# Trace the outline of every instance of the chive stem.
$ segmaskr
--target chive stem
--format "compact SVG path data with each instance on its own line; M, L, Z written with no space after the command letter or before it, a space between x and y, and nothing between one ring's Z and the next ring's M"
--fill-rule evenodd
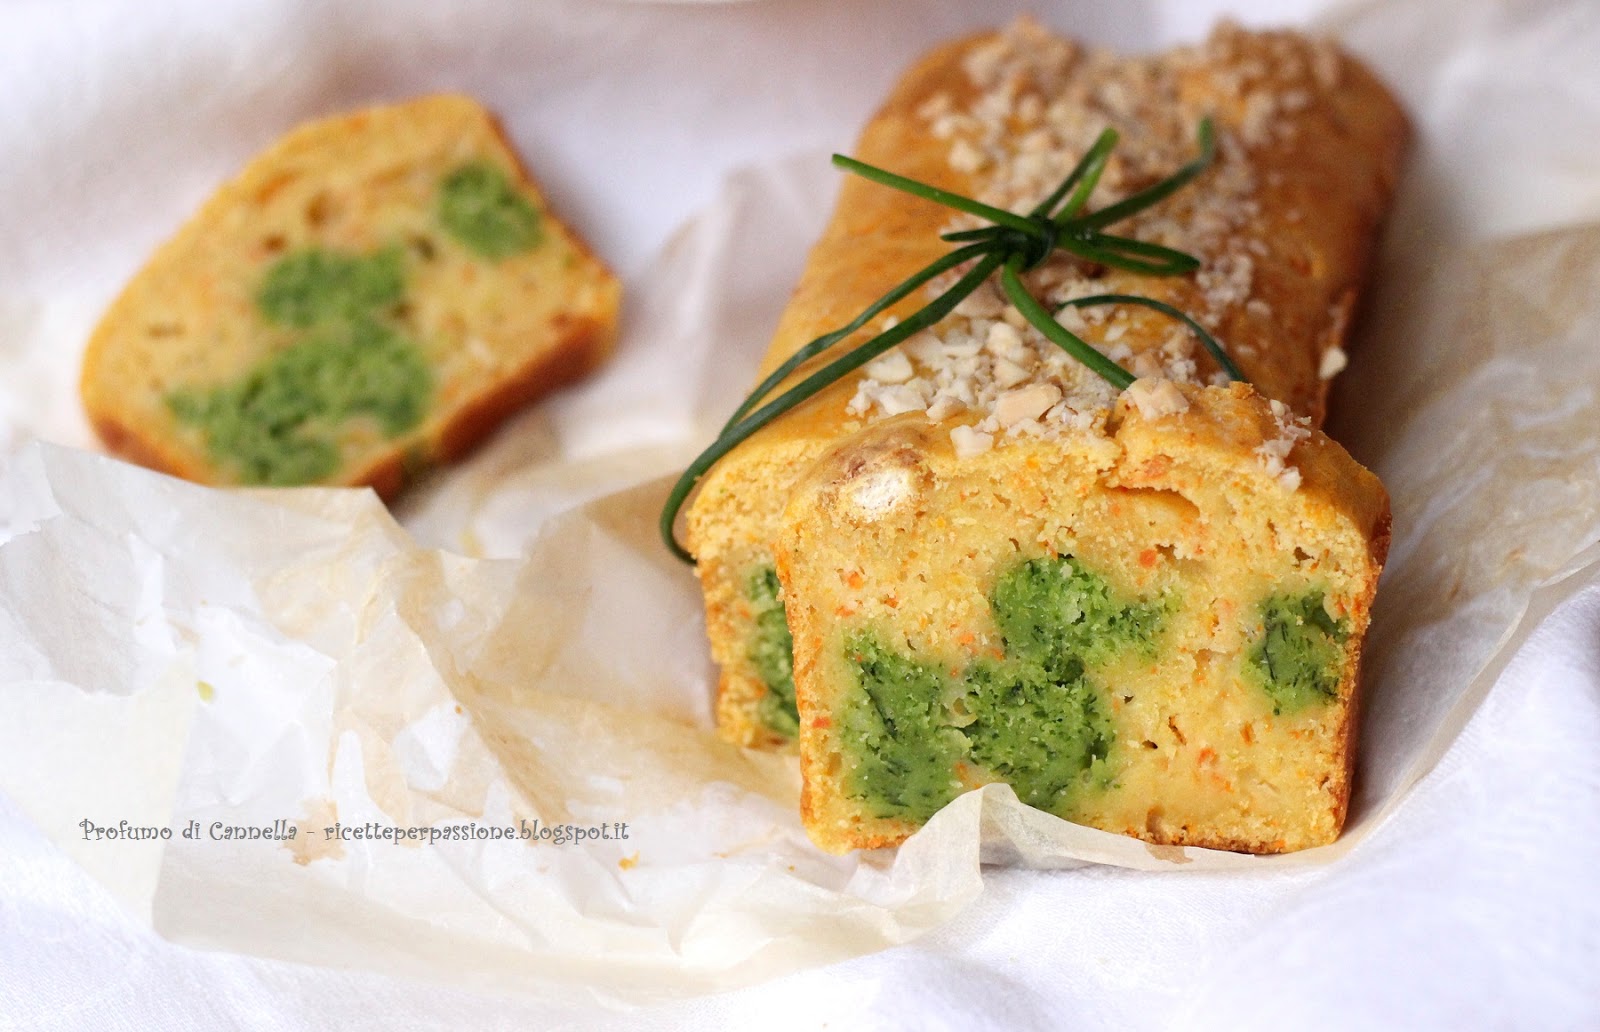
M1069 189L1076 188L1052 219L1060 228L1066 226L1088 202L1106 167L1111 153L1120 137L1114 129L1106 128L1057 190L1037 214L1048 215Z
M845 327L814 339L791 356L761 382L735 411L721 431L726 432L771 393L774 388L804 363L859 330L880 313L906 297L935 277L987 252L987 248L977 245L959 249L942 257L899 284L877 300Z
M908 178L843 155L836 154L831 158L834 164L874 182L977 216L1032 236L1042 236L1044 231L1038 224L1027 217Z
M1001 273L1001 286L1012 303L1025 318L1050 340L1121 391L1134 381L1134 377L1059 323L1050 312L1034 298L1020 279L1021 256L1011 256Z
M1175 306L1142 295L1122 294L1113 293L1088 296L1071 299L1057 306L1056 313L1067 307L1079 308L1110 304L1127 304L1146 307L1182 321L1194 332L1208 352L1230 379L1236 382L1249 382L1244 375L1215 338L1196 320Z
M1082 224L1085 229L1103 228L1156 204L1177 191L1194 179L1213 162L1216 151L1216 143L1212 120L1208 117L1201 120L1196 134L1201 153L1172 175L1148 188L1083 218Z

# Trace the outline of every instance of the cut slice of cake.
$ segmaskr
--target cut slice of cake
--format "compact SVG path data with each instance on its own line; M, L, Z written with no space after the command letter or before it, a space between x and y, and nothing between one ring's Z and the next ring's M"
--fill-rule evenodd
M607 355L614 337L619 291L615 278L552 213L485 108L465 96L435 96L321 120L292 131L227 184L139 272L105 314L86 350L80 390L91 421L110 449L143 464L207 484L367 484L390 496L419 468L458 456L516 409L548 389L583 375Z
M1099 432L1067 440L1014 440L976 455L960 456L948 431L913 417L883 422L852 436L811 469L792 495L776 550L793 632L806 826L817 844L833 850L897 844L957 794L990 781L1007 781L1024 802L1086 825L1155 842L1276 853L1333 841L1349 797L1360 649L1388 540L1388 502L1380 483L1336 445L1243 386L1174 388L1170 381L1138 381Z

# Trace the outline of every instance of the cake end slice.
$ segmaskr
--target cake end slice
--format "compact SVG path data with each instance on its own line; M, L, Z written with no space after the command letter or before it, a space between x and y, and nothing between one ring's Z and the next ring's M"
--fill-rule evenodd
M915 415L882 422L847 438L809 472L785 511L775 559L793 634L805 824L814 841L829 851L897 844L962 791L994 781L1009 782L1023 802L1085 825L1158 843L1272 854L1332 842L1342 825L1349 798L1360 650L1388 540L1388 504L1382 485L1337 444L1244 385L1209 387L1140 380L1099 427L1056 439L1003 438L983 454L957 454L951 430Z

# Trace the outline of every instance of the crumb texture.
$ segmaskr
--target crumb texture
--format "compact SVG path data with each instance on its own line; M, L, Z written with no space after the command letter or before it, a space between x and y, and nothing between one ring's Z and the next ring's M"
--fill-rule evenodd
M818 843L834 850L897 842L954 794L996 780L1010 783L1023 801L1080 823L1157 842L1276 852L1332 841L1346 807L1360 649L1386 541L1386 496L1377 481L1329 441L1298 456L1307 480L1291 492L1255 462L1254 449L1277 428L1268 404L1245 388L1187 387L1185 417L1145 420L1132 405L1119 411L1109 448L1081 449L1043 440L965 460L910 423L885 424L846 441L812 469L793 495L775 543L794 637L807 826ZM921 487L903 506L882 514L853 504L852 484L887 463L921 467L906 480Z

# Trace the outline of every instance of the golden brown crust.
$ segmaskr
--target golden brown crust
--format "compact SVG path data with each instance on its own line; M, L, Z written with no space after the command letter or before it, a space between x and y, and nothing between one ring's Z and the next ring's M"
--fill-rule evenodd
M163 403L167 391L193 383L227 382L289 341L283 333L262 329L253 309L253 286L269 260L307 245L359 253L402 242L438 248L429 206L436 179L464 161L483 160L503 167L540 208L543 242L531 253L448 278L426 249L414 298L407 296L438 381L436 399L420 426L387 442L362 444L322 483L370 487L391 498L424 466L457 459L525 403L592 370L614 345L619 287L578 236L556 220L497 120L469 97L440 95L325 119L293 130L217 191L173 238L164 243L110 306L87 346L79 389L90 421L110 451L140 464L205 484L237 483L236 472L213 461L199 437L178 424ZM305 215L286 209L303 202Z
M1214 331L1262 394L1281 400L1320 427L1330 379L1319 375L1323 355L1344 342L1410 132L1404 113L1372 72L1328 43L1287 32L1252 33L1224 26L1195 54L1173 63L1178 97L1152 96L1152 103L1178 102L1194 114L1178 120L1188 154L1194 126L1202 115L1212 114L1225 138L1246 139L1255 217L1249 236L1257 243L1250 294L1256 305L1223 305ZM950 209L853 177L844 178L833 218L813 251L763 362L764 371L773 368L819 333L844 325L896 280L950 250L937 236L951 221ZM933 137L920 108L941 93L958 109L977 93L962 65L977 47L996 41L997 34L982 34L939 47L916 63L865 129L854 152L860 159L959 193L980 193L974 176L951 168L948 142ZM1192 277L1158 278L1111 270L1101 280L1104 292L1137 292L1195 314L1207 311L1206 289ZM848 419L841 410L850 393L839 391L817 400L783 424L786 435L829 434ZM1128 334L1135 351L1165 337L1170 325L1148 313L1132 312ZM1301 105L1279 113L1273 129L1257 129L1259 98L1291 96ZM1209 189L1205 177L1176 198L1179 218L1191 214L1194 195ZM893 310L903 314L922 302L913 298Z

